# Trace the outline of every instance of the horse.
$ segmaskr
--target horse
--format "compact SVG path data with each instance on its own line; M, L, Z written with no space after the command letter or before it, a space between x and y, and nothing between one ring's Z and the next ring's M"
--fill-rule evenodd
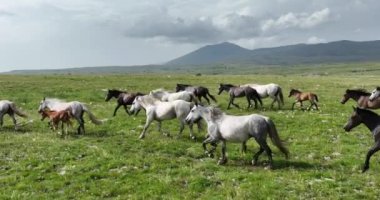
M17 121L15 117L15 114L21 117L26 118L27 116L26 114L20 111L14 103L8 100L0 100L0 129L3 125L3 118L5 114L8 114L12 119L14 125L14 129L17 130Z
M90 111L85 104L78 101L65 102L61 100L52 98L43 98L43 99L40 103L38 110L38 112L41 112L46 109L57 111L67 110L69 111L71 116L76 119L79 124L77 131L78 134L85 133L84 121L83 116L85 112L89 115L91 122L97 125L99 125L103 123L103 121L97 119Z
M152 91L148 94L151 96L162 101L169 102L167 101L183 100L189 102L195 101L197 104L197 101L194 94L188 91L182 91L173 93L166 91L162 89L157 89Z
M251 101L252 100L254 100L255 105L255 109L257 109L257 99L260 103L262 108L262 101L260 96L255 89L254 89L250 87L243 87L235 86L231 84L220 84L218 95L219 95L224 91L228 92L230 96L229 103L227 109L229 109L231 104L238 108L239 108L239 106L233 102L236 97L246 97L248 104L247 110L248 109L252 106Z
M50 119L49 123L51 127L53 130L57 130L60 122L61 122L62 135L65 132L67 136L67 127L72 126L72 123L70 119L72 118L72 117L69 110L54 111L46 109L41 111L40 112L41 116L42 116L41 120L42 122L45 118L49 118ZM64 132L64 124L66 124L66 129Z
M130 111L132 113L139 111L142 107L146 112L146 122L142 131L139 137L142 140L145 136L146 132L148 128L152 122L154 120L158 122L158 131L161 132L161 121L177 118L180 122L180 126L179 135L181 135L184 129L186 115L190 112L193 103L182 100L176 100L169 102L162 102L154 98L149 95L144 96L138 96L134 101L131 106ZM193 133L193 122L189 124L190 132L190 138L195 140L195 137ZM200 127L200 122L198 122L198 127Z
M242 87L248 86L256 90L260 96L261 98L265 98L269 97L273 99L273 101L271 104L271 108L273 108L275 102L279 103L278 104L278 108L280 109L281 108L281 104L284 105L284 102L282 90L280 86L276 84L272 83L263 85L255 84L249 84L239 85Z
M223 113L220 109L213 107L204 107L200 105L195 105L187 116L185 121L190 122L202 118L206 121L208 128L208 137L203 141L202 145L205 153L211 157L213 157L213 152L216 147L218 142L222 142L222 156L218 163L220 165L227 163L226 150L226 141L237 142L242 143L244 148L247 141L253 137L260 146L259 150L253 157L252 164L257 166L258 158L265 150L269 160L269 168L273 168L272 152L266 141L268 134L274 144L288 159L289 151L283 144L279 136L274 123L270 118L261 115L255 114L240 116L234 116ZM206 145L210 143L214 147L209 151L207 150Z
M358 89L354 90L347 89L340 102L343 104L345 104L350 98L356 101L358 107L366 109L375 109L380 108L380 98L375 99L372 101L369 100L369 98L371 94L366 91L362 89Z
M113 116L116 116L116 113L118 109L119 109L122 105L129 116L130 114L127 106L132 104L132 103L137 96L140 96L145 95L139 92L135 93L129 93L127 92L114 89L108 89L107 92L105 99L106 103L107 102L112 98L116 98L117 100L117 105L115 109L114 110ZM138 114L137 112L136 115Z
M374 101L376 99L380 96L380 87L376 87L371 93L371 94L369 98L370 101Z
M375 141L375 144L371 147L367 153L364 165L362 169L363 173L369 169L369 167L370 157L375 153L380 150L380 116L374 112L356 107L353 107L354 111L350 117L348 121L344 126L344 130L347 132L354 128L362 123L370 130L372 134Z
M198 98L199 102L202 102L202 97L205 98L208 103L209 105L210 103L210 101L208 97L206 96L208 96L216 103L217 101L213 95L211 95L208 88L201 86L194 86L186 84L177 84L176 87L176 92L183 91L187 91L191 92Z
M318 96L316 94L309 92L302 92L299 90L295 89L291 89L288 97L294 96L295 97L295 101L292 105L292 110L294 110L294 105L299 102L301 106L301 109L303 109L303 105L302 102L308 100L309 100L311 104L308 108L307 110L309 110L313 107L311 106L315 106L316 110L318 110L318 106L317 104L318 100Z

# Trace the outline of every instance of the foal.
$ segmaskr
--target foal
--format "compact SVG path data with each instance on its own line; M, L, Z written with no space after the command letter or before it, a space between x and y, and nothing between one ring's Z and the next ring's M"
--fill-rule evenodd
M69 111L70 110L54 111L45 109L45 110L40 111L40 113L42 117L41 121L45 119L45 118L49 118L50 119L49 123L51 127L53 130L57 130L60 122L61 122L61 125L62 133L63 135L64 128L64 124L66 124L66 128L65 132L67 135L67 128L68 126L72 126L72 121L71 123L70 118L72 118L72 116Z
M314 104L315 107L317 111L318 110L318 106L316 102L318 102L318 97L316 94L309 92L302 92L298 90L294 89L291 89L291 90L288 97L294 96L295 97L295 101L292 106L292 110L294 110L294 105L300 101L301 109L303 109L303 105L302 102L308 100L309 100L311 104L307 109L308 110L310 110Z

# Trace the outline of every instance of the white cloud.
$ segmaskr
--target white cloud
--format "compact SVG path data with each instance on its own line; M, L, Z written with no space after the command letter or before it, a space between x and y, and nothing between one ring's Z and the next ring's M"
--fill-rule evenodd
M319 38L315 36L310 37L308 38L306 43L309 44L324 43L326 42L326 40L322 38Z
M330 16L330 8L326 8L319 11L317 11L311 14L303 13L294 13L290 12L286 14L281 16L277 19L276 20L270 19L265 21L262 25L262 31L280 30L292 28L296 28L305 29L312 28L323 23L328 21Z

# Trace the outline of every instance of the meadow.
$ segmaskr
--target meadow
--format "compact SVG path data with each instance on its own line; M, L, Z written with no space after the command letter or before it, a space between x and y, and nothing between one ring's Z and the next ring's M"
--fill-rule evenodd
M0 99L7 99L16 102L20 109L29 114L33 122L22 127L18 131L14 131L10 117L4 117L5 126L0 130L0 199L7 199L212 199L380 199L380 154L376 154L372 157L369 172L362 174L361 169L366 154L373 141L369 131L362 125L347 133L342 128L351 114L354 103L352 99L343 106L339 102L345 90L349 88L365 88L370 90L379 84L379 71L355 72L351 71L346 73L314 74L299 73L294 75L287 73L240 75L222 75L164 74L84 75L0 75ZM176 120L163 122L163 129L171 135L166 137L157 131L156 123L152 124L145 139L139 141L138 137L145 121L144 111L135 117L128 115L120 108L116 117L111 117L116 104L113 99L109 102L104 101L105 93L102 89L113 88L144 92L159 88L174 90L176 82L207 86L218 101L217 105L228 113L237 115L257 113L271 117L275 123L281 138L285 140L291 154L289 161L269 142L273 151L274 170L265 169L267 157L264 153L260 158L260 165L254 167L249 164L253 155L259 148L254 140L248 141L248 150L246 154L241 153L239 144L227 143L228 163L224 166L218 166L216 162L220 154L219 146L215 158L208 158L203 153L201 143L206 131L196 132L198 140L194 141L189 138L189 131L186 127L183 135L177 136L178 124ZM86 135L75 135L76 128L71 129L69 138L62 138L48 128L46 121L41 122L37 110L40 101L44 96L84 102L99 119L109 119L102 125L92 125L86 115ZM246 103L244 98L235 100L243 109L232 108L226 111L228 98L226 93L216 95L219 83L241 84L250 82L265 83L274 82L282 86L285 98L285 106L282 110L269 109L270 99L264 99L264 108L256 110L245 110ZM303 91L312 91L319 95L320 111L305 112L298 109L290 110L293 99L287 97L290 88L297 88ZM26 122L30 119L18 118L19 122Z

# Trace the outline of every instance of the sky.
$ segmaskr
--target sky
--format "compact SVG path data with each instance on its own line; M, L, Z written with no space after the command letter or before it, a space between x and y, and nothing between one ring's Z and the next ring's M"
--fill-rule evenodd
M367 41L380 39L380 27L377 19L380 19L380 1L376 0L149 0L42 0L0 0L0 72L19 69L49 69L96 66L116 66L160 64L195 50L205 45L214 44L228 41L249 49L280 46L301 43L320 43L341 40Z

